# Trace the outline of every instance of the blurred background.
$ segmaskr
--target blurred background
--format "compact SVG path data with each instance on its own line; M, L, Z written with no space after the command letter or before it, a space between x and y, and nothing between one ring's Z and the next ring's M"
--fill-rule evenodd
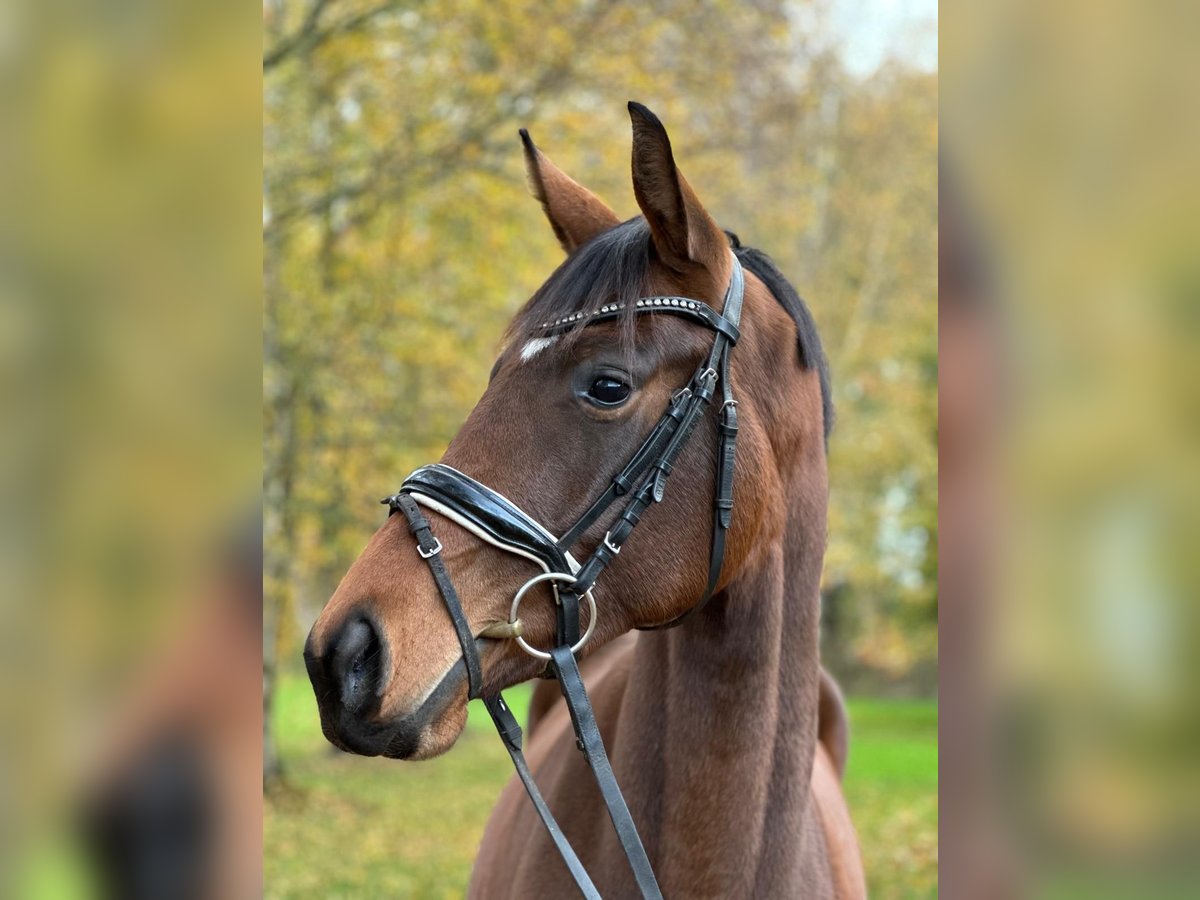
M253 896L260 888L259 702L260 566L261 316L259 18L232 2L17 3L0 6L0 897L166 896L134 887L158 870L170 877L173 897L195 896L185 885L205 884L223 896ZM168 844L172 826L189 824L220 839L185 856Z
M1200 198L1200 62L1192 51L1200 22L1193 8L1120 2L1042 4L989 2L943 6L940 59L949 73L942 95L940 387L942 886L949 896L1192 897L1200 893L1200 720L1197 613L1200 492L1198 390L1200 386L1200 250L1196 224Z
M264 5L265 581L266 744L265 882L270 896L353 894L452 897L463 891L484 821L510 769L496 736L472 728L446 758L414 765L345 757L324 744L299 654L307 629L384 514L378 503L415 466L437 459L484 389L506 322L561 260L561 250L527 189L517 128L528 127L541 150L625 217L634 215L627 99L639 99L661 116L672 137L677 161L719 224L772 255L811 306L829 356L838 418L830 446L831 512L825 579L824 658L851 696L856 735L847 787L877 897L936 895L937 439L937 6L928 2L525 2L438 4L282 0Z

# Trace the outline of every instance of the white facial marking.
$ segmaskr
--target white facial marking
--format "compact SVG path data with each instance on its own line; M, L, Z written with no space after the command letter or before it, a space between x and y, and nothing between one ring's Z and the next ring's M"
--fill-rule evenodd
M528 341L521 351L521 358L522 362L527 362L543 350L551 345L557 340L557 336L551 336L552 337L535 338Z

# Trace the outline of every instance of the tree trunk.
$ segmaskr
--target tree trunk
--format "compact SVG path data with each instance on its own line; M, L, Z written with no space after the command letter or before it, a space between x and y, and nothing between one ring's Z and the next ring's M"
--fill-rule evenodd
M274 434L269 435L264 476L264 618L263 641L263 776L265 789L281 781L284 773L273 728L273 706L281 640L291 612L292 575L290 568L294 546L294 523L291 508L294 465L296 448L292 391L290 386L274 397L272 421Z
M275 263L281 251L276 237L264 241L264 400L265 411L263 490L263 786L265 792L282 784L285 772L275 733L273 716L281 642L291 611L292 572L291 563L295 556L294 535L293 491L297 449L297 434L294 404L297 396L296 377L284 359L277 332Z

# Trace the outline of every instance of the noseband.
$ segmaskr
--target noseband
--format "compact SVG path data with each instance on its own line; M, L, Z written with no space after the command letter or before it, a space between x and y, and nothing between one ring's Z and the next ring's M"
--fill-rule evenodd
M646 509L663 499L667 482L677 458L720 387L722 391L708 583L702 596L686 613L666 623L638 626L644 630L676 626L707 604L719 581L732 514L737 415L729 374L729 355L737 339L744 292L744 274L736 257L721 314L700 301L684 297L658 296L639 299L632 304L632 314L666 314L682 317L714 331L713 345L687 385L674 393L661 419L607 488L559 539L509 499L448 465L432 464L413 471L396 494L383 500L392 513L403 513L446 605L462 647L470 698L482 698L533 804L584 897L600 896L542 797L522 754L521 729L500 694L485 698L477 637L514 637L526 652L548 661L548 671L560 683L580 749L585 753L643 898L662 898L654 874L610 765L574 656L590 638L598 616L593 588L606 567L616 558ZM492 626L474 635L441 557L441 547L420 507L436 511L494 547L532 561L544 570L517 590L506 626ZM524 639L519 607L528 590L541 583L550 583L556 599L556 646L548 652L532 647ZM540 326L544 337L616 319L631 310L628 303L615 303L590 313L575 313ZM580 564L569 550L621 498L627 498L623 509L590 555ZM586 630L580 635L580 598L589 606Z

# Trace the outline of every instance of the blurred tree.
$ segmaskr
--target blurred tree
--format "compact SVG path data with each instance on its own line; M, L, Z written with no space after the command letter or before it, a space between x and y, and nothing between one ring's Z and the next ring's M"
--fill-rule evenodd
M813 308L831 359L840 422L831 445L832 505L828 579L842 585L838 633L848 664L872 666L899 677L936 653L936 76L889 65L867 80L848 77L826 32L821 4L669 1L649 7L619 3L510 0L460 3L269 0L264 7L264 477L267 502L265 588L275 627L264 636L264 659L292 661L299 645L297 621L309 622L381 517L375 503L413 466L437 457L484 388L500 334L511 315L559 261L559 249L526 191L516 129L526 125L551 156L625 215L636 213L628 178L627 98L644 100L668 122L681 163L719 221L773 255Z

